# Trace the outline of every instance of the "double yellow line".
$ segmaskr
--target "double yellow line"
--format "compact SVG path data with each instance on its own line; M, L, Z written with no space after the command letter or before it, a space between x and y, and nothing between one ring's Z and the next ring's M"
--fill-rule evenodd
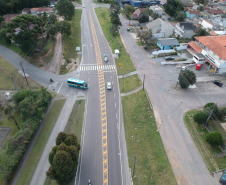
M102 143L103 161L103 185L108 185L108 155L107 136L107 117L106 104L105 85L104 74L103 69L100 69L99 71L98 69L99 88L100 92L100 96L101 114L102 132ZM91 14L91 13L89 10L91 23L92 34L94 42L95 50L96 55L97 65L102 66L102 58L99 46L99 44L95 29L93 21Z

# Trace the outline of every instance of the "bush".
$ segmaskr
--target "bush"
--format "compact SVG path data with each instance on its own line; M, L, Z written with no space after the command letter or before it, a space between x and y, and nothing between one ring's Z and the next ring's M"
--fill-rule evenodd
M222 135L218 132L216 131L215 131L208 133L206 136L206 140L210 145L214 145L217 146L223 144L223 139Z
M207 120L209 115L205 112L203 111L201 112L199 112L195 114L193 118L196 123L198 123L198 125L206 124L205 123Z
M204 106L204 110L205 109L210 112L211 112L214 107L214 103L208 103ZM219 110L217 105L216 105L214 110L213 113L214 114L217 116L219 116L221 114Z
M182 58L181 61L186 61L187 59L186 58Z

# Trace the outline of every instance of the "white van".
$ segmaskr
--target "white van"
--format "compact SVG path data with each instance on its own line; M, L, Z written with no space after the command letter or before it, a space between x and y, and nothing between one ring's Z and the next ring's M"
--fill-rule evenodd
M197 53L193 55L193 61L197 63L198 64L204 64L206 62L205 57L204 55L200 53Z

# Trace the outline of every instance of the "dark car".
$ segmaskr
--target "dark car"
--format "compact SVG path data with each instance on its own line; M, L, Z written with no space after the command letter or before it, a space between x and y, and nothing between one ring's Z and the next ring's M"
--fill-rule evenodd
M226 172L225 170L219 181L221 185L226 185Z
M165 57L165 60L174 60L174 57L168 56L169 57Z
M127 31L130 31L130 28L127 28Z
M218 80L214 80L213 83L220 87L224 86L223 85L223 83L222 82Z

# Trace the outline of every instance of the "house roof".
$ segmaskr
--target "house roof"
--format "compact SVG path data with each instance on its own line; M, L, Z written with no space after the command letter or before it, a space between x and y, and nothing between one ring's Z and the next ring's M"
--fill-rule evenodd
M183 25L184 29L185 30L189 30L196 31L197 29L197 27L193 24L195 23L187 22L180 22L179 24L181 28Z
M145 9L146 8L139 8L132 14L141 14Z
M195 39L202 43L202 44L208 48L218 56L222 59L225 60L226 60L226 36L197 36L199 37L195 37Z
M204 10L210 10L210 8L208 7L203 7Z
M209 14L213 14L211 10L209 10L205 11Z
M161 38L163 39L158 39L158 41L160 41L162 46L178 45L180 45L177 39L173 38Z
M51 7L37 7L35 8L31 8L31 11L42 12L52 12L53 8Z
M226 17L226 15L221 15L221 18L225 19Z
M196 45L195 41L192 41L187 44L192 47L196 52L201 53L202 51L202 49L197 45Z
M22 14L6 14L8 15L4 15L3 18L4 18L6 23L11 23L13 18L18 17L16 16L24 15Z
M189 10L188 13L191 14L196 14L201 16L201 13L198 11L193 11Z
M149 28L147 29L151 29L163 23L164 21L161 19L159 18L145 25Z
M224 14L223 10L211 10L213 14Z
M24 12L25 12L29 13L31 9L32 8L25 8L21 11Z
M183 6L187 7L191 7L195 6L191 3L187 3L189 2L183 4L185 5Z
M200 58L205 58L205 56L201 53L196 53L194 54Z

